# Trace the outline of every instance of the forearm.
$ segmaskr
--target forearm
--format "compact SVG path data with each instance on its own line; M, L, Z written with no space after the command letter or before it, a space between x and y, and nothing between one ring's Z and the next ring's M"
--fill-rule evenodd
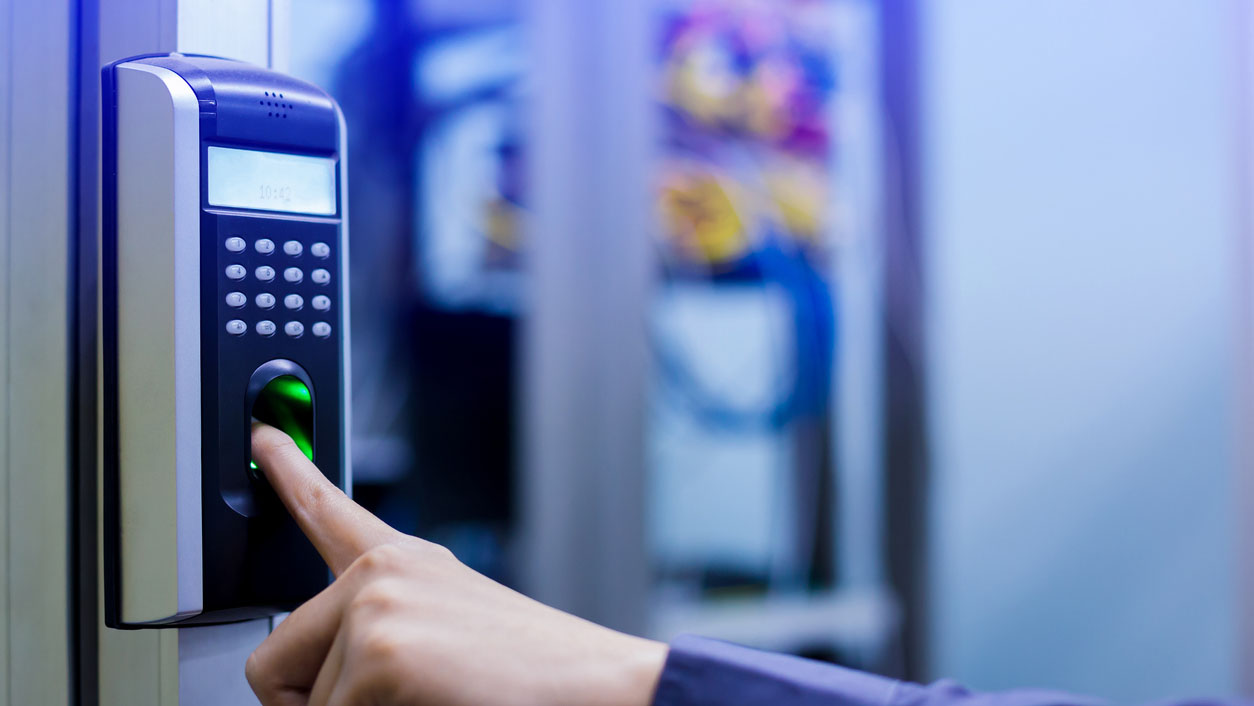
M1105 703L1099 699L1046 690L1020 690L1004 692L973 692L949 680L926 685L903 682L823 663L784 655L762 652L706 639L684 636L673 642L660 679L653 706L1100 706ZM1161 703L1156 706L1235 706L1235 702L1211 700L1192 700L1175 704Z
M655 695L653 706L833 706L887 706L892 703L901 685L897 681L827 664L774 653L763 652L703 638L683 636L673 641Z

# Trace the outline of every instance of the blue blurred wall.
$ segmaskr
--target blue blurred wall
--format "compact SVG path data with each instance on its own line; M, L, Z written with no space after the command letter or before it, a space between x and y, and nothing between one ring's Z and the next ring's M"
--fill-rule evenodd
M1170 696L1231 693L1236 687L1235 519L1233 510L1236 199L1234 173L1235 2L1174 0L939 0L923 3L924 166L930 354L930 416L935 484L933 516L933 672L985 688L1048 686L1093 693L1126 703Z

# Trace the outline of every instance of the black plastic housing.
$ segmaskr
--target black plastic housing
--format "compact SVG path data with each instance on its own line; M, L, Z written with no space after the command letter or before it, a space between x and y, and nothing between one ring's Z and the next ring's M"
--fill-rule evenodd
M207 205L207 149L212 146L304 154L342 160L339 111L332 98L318 87L274 71L226 59L187 55L161 55L126 59L103 68L103 233L102 237L103 469L105 621L110 628L168 627L247 620L291 610L327 586L331 577L324 563L264 482L255 481L247 471L251 454L249 386L255 373L276 361L290 361L305 375L314 399L314 462L333 483L345 488L348 474L345 409L347 303L342 232L345 190L337 171L337 208L333 216L310 216ZM121 593L118 479L117 332L116 94L114 76L117 64L139 62L167 68L188 82L200 105L200 288L202 462L203 612L175 623L135 625L120 622ZM271 312L257 312L253 298L262 291L273 292L279 301ZM280 330L269 338L253 333L254 320L264 317L275 320ZM264 263L279 273L274 283L260 283L250 273ZM295 339L284 334L283 323L290 318L305 321L305 334ZM248 333L237 338L225 332L226 321L239 318L250 324ZM223 272L228 264L244 264L250 275L242 281L229 281ZM225 304L226 294L239 290L249 298L244 313ZM298 313L284 310L283 295L300 293L306 304ZM228 237L243 237L250 245L241 253L228 253L223 244ZM283 282L282 271L296 265L306 272L302 283ZM271 254L258 254L251 244L262 236L279 245ZM314 319L332 324L328 338L313 336L309 324ZM331 310L315 313L309 303L316 294L331 298ZM329 284L315 284L308 273L317 266L333 273ZM287 256L280 246L289 239L302 243L304 252L298 257ZM313 242L330 244L330 256L315 260L310 251Z

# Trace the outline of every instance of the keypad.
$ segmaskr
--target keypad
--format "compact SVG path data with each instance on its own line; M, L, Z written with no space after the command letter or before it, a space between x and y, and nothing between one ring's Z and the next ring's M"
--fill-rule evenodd
M226 333L233 337L273 338L282 333L281 339L326 340L333 337L333 320L325 320L333 305L334 288L315 295L310 289L330 285L331 265L307 270L299 266L301 258L309 257L328 261L333 253L328 242L303 240L285 237L290 231L274 228L271 237L248 233L249 227L233 227L234 233L227 232L221 241L228 254L219 262L228 281L235 284L221 288L230 315L222 317ZM287 318L276 322L262 312L283 311ZM309 312L310 319L302 319L301 312ZM307 330L312 336L305 339Z

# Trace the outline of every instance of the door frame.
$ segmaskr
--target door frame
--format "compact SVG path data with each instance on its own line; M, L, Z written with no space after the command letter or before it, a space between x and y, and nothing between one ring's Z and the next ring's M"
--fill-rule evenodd
M101 570L100 451L99 308L100 178L100 67L118 59L146 53L179 52L218 55L286 71L290 46L290 0L69 0L78 11L72 22L74 62L72 79L74 118L72 177L77 207L72 213L74 243L67 266L74 363L70 368L72 408L66 433L73 451L69 500L72 567L70 606L74 681L78 686L72 703L90 706L101 704L171 705L176 704L256 703L243 677L244 660L270 630L270 620L211 627L125 631L106 628L103 623Z

